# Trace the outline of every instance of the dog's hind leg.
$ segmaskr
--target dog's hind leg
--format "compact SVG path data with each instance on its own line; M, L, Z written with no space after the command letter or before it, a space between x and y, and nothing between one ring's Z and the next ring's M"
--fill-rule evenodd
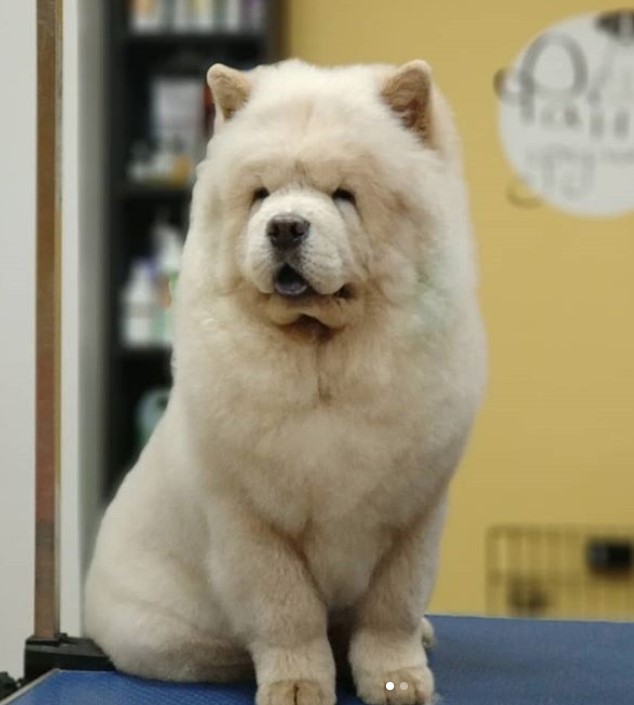
M427 617L422 617L422 635L423 645L425 649L431 649L436 645L436 640L435 631L431 623Z
M131 600L114 602L92 615L87 626L88 635L94 639L110 658L118 670L142 677L183 682L225 682L246 680L254 677L253 663L248 652L225 638L211 634L191 623L181 616L148 602Z

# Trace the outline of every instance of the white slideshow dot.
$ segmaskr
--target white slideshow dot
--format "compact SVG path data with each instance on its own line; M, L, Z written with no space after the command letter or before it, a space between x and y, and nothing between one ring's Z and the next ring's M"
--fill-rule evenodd
M408 688L408 683L406 682L401 682L400 685L400 689L403 690L407 690Z
M394 687L395 687L393 682L387 682L386 685L386 689L390 691L394 689Z

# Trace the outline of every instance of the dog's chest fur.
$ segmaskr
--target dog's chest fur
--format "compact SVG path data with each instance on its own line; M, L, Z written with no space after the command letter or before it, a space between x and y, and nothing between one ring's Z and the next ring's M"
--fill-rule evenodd
M390 547L396 532L409 526L436 501L440 487L447 482L456 462L450 447L457 437L459 446L467 428L461 376L464 361L452 341L442 347L401 331L400 336L359 332L316 349L272 342L243 332L224 338L222 329L217 331L211 349L184 349L181 363L186 370L204 370L206 374L180 376L187 430L195 430L202 472L210 484L208 501L211 508L217 495L231 496L248 512L254 512L265 525L294 543L330 608L347 606L366 591L376 564ZM209 389L201 381L214 380Z
M380 558L388 548L391 540L391 534L386 525L364 526L351 517L347 522L316 526L309 524L300 541L300 550L324 600L331 610L349 607L366 592L374 569Z
M251 432L232 441L227 429L218 440L225 446L224 454L238 460L232 475L234 494L245 498L264 521L292 541L303 558L326 603L333 609L349 606L367 590L373 570L392 542L395 529L406 525L428 505L439 480L434 468L425 468L425 414L408 399L413 394L423 395L423 384L415 391L417 380L410 377L406 386L396 374L381 394L367 394L364 384L356 380L353 391L349 380L335 378L323 371L311 381L304 369L304 384L314 386L316 403L312 408L299 406L285 412L253 415ZM300 379L293 382L300 388Z

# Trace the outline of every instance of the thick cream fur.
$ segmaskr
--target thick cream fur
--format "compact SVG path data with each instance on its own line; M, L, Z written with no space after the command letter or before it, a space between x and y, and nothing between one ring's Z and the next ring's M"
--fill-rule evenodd
M434 687L421 641L428 630L421 621L433 586L449 481L460 459L483 391L485 372L484 338L477 304L474 257L458 142L449 110L433 83L424 123L435 140L407 127L380 94L396 68L381 66L320 69L293 60L249 73L249 100L219 125L198 173L178 295L173 392L165 415L104 517L86 587L86 630L123 670L146 676L179 680L226 680L246 676L254 666L258 684L258 705L333 704L336 653L347 655L360 697L370 703L428 703ZM297 265L318 295L292 303L272 292L276 261L266 237L266 222L279 213L300 215L312 223ZM331 193L342 186L355 193L356 204L333 202ZM387 680L410 683L408 690L385 690ZM271 196L253 204L253 193L265 185ZM350 297L333 296L345 285Z

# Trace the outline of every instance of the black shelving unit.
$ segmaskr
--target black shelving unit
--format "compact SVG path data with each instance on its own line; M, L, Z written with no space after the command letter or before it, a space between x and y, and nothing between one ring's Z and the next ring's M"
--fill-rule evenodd
M106 372L105 457L104 500L109 499L136 458L139 450L135 422L136 409L143 395L152 388L170 386L170 348L159 345L127 349L121 338L120 313L120 297L133 259L149 254L151 247L150 227L159 211L167 215L170 221L185 232L191 187L161 183L133 183L127 176L127 166L133 143L148 136L151 80L157 72L174 73L200 79L202 92L207 68L217 61L239 68L246 68L281 59L282 0L265 0L264 21L258 30L198 32L161 31L140 34L131 30L128 0L104 0L106 36L105 46L107 126L105 135L107 160L106 189L106 212L107 216L104 258L108 273L106 280Z

